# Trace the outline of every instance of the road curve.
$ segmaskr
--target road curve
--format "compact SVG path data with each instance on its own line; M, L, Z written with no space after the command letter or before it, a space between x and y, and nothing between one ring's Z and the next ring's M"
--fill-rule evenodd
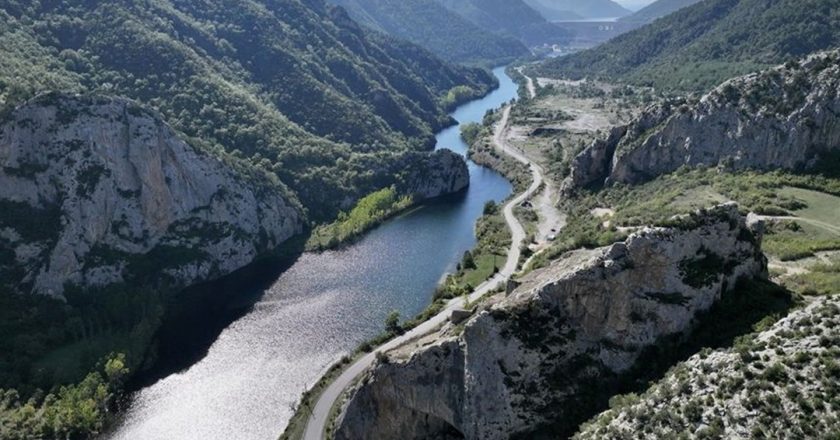
M331 409L343 392L348 387L369 367L374 363L376 351L387 351L432 332L447 321L452 310L463 306L465 298L456 298L449 301L441 312L408 332L386 343L360 358L345 369L341 375L329 385L319 397L308 418L304 436L304 440L322 440ZM510 115L511 105L504 107L501 120L496 125L493 139L496 147L520 162L529 165L533 180L528 189L507 203L503 209L504 218L511 231L512 239L504 267L494 276L477 287L469 297L469 301L474 301L497 287L508 279L516 272L521 252L521 247L526 235L523 227L514 214L514 208L534 195L539 189L543 181L543 174L539 167L517 150L509 146L504 138Z

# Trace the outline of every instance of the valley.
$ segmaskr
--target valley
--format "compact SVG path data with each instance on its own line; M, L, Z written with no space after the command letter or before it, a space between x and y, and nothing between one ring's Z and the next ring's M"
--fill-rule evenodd
M833 438L840 432L840 338L834 332L840 289L840 21L838 0L457 0L160 0L97 2L0 0L0 440L438 439Z

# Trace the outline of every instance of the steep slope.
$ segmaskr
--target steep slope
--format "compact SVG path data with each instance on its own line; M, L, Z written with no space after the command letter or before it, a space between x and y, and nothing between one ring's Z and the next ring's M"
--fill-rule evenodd
M696 4L703 0L658 0L630 15L620 18L620 21L624 21L644 24L652 22L657 19L668 15L686 7Z
M179 139L173 130L151 112L127 100L98 97L79 97L54 93L40 96L18 108L0 128L0 199L4 207L0 217L3 227L3 250L14 253L14 261L4 261L3 286L16 291L61 296L68 285L80 288L102 287L160 273L157 285L184 286L232 272L274 249L303 228L301 209L269 172L235 160L224 161Z
M641 395L628 395L616 400L613 408L585 425L575 439L624 439L632 437L671 438L687 433L698 438L833 438L840 435L840 406L837 389L840 378L840 300L834 296L817 299L805 308L792 313L764 332L740 340L733 349L700 354L677 366L666 377Z
M571 189L612 182L637 183L677 170L680 166L723 166L729 169L796 170L815 167L820 159L840 151L840 50L814 54L801 62L790 62L782 66L727 81L695 102L670 102L648 108L629 125L615 128L607 138L596 141L573 160L572 171L564 187Z
M766 277L766 261L760 251L760 223L747 223L734 205L725 205L684 219L680 227L646 229L625 241L602 249L572 251L551 265L525 276L518 287L507 295L500 294L481 307L463 324L451 324L434 334L384 355L353 391L337 422L336 439L441 438L491 439L526 438L558 438L573 433L579 423L599 407L620 381L627 379L647 347L690 332L701 313L710 309L724 292L732 290L740 278Z
M331 0L335 3L347 9L353 19L362 24L371 28L412 42L429 50L439 57L452 62L498 64L529 53L523 44L512 37L498 35L480 28L460 16L445 8L434 0Z
M521 0L436 0L442 5L480 27L491 32L510 35L519 39L529 46L536 46L546 44L561 43L569 39L568 32L550 23L536 11L527 5Z
M579 78L594 77L655 86L659 88L686 90L705 90L729 78L821 50L837 47L840 43L840 0L706 0L678 11L645 27L618 37L599 47L566 57L549 60L534 70L540 76Z
M623 17L629 15L630 11L612 0L590 0L586 1L572 0L525 0L525 2L540 13L549 20L555 20L574 19L568 16L568 12L581 18L593 19L594 18L608 18Z
M230 1L226 0L156 0L115 2L3 2L4 39L21 45L3 49L1 100L30 96L37 91L60 86L63 90L97 91L126 96L154 106L176 129L214 146L265 162L298 194L314 218L323 218L359 196L389 184L387 175L367 173L372 164L397 164L406 151L426 149L431 144L433 131L448 122L441 96L461 85L468 96L486 91L494 82L490 73L449 66L418 47L364 31L339 8L329 7L319 0ZM29 78L21 85L15 78ZM38 76L45 69L51 76Z
M256 260L286 248L283 243L304 228L302 207L270 171L242 160L187 143L156 114L127 99L52 93L38 96L4 117L0 126L0 301L3 305L0 388L16 388L26 397L36 386L49 390L53 385L79 380L111 351L127 354L126 365L134 370L146 356L149 343L168 305L178 300L175 293L186 286L224 276Z

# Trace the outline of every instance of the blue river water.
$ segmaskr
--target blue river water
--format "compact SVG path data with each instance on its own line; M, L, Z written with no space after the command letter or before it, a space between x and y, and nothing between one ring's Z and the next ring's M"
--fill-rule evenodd
M511 184L497 173L469 162L471 185L464 196L426 205L387 222L369 233L359 242L343 250L303 255L270 286L250 310L223 330L204 357L185 370L168 376L136 392L120 424L106 438L131 440L197 439L208 440L248 439L275 440L283 430L301 393L314 383L329 365L367 339L383 331L384 319L391 310L399 310L404 317L414 316L427 306L440 279L455 266L464 252L475 245L474 226L487 200L501 201L512 192ZM501 86L485 97L460 106L452 115L459 123L480 122L487 110L495 109L517 96L517 87L500 67L494 70ZM437 148L447 148L464 155L467 147L460 138L460 126L452 126L437 135Z

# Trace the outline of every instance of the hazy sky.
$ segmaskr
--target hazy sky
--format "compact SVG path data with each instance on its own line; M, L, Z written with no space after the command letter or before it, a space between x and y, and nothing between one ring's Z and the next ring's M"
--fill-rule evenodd
M637 10L644 6L645 6L653 2L653 0L615 0L616 2L629 9L633 10Z

